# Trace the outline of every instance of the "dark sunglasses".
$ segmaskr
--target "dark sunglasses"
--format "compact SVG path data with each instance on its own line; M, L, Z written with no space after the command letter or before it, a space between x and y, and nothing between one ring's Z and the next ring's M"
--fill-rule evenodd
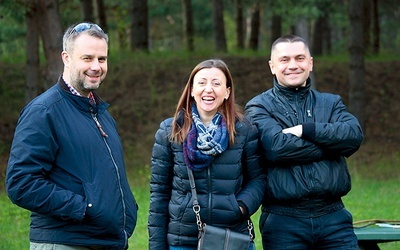
M88 30L92 28L93 27L99 31L103 32L104 34L104 32L97 24L89 23L81 23L77 25L72 29L72 32L75 32L80 33L86 30Z

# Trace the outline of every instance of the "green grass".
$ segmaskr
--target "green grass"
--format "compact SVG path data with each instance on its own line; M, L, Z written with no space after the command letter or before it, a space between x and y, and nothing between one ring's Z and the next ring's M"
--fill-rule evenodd
M400 219L400 201L399 197L400 191L400 186L397 178L386 180L375 180L356 177L353 180L353 186L352 190L344 199L347 208L353 215L355 221L367 219ZM4 191L0 192L0 249L14 250L29 249L29 212L12 204L9 200ZM137 226L133 235L129 241L130 249L140 250L148 249L147 217L148 215L149 202L148 165L145 168L137 172L132 171L129 173L132 189L139 205L139 212ZM261 211L258 211L253 217L256 234L256 245L257 249L262 249L260 236L258 228L258 219ZM382 250L389 250L400 249L400 243L383 243L379 245Z

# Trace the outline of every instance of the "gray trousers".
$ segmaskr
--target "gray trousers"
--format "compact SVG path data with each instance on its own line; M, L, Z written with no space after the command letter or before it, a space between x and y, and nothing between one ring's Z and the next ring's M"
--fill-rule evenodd
M106 247L90 247L74 246L58 244L46 243L40 243L30 242L30 250L105 250L108 248Z

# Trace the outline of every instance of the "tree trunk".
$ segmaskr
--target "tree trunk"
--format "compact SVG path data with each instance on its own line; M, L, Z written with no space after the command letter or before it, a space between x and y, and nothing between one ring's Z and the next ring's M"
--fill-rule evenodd
M102 29L106 32L108 32L108 30L106 14L104 3L104 1L102 0L98 0L96 1L97 5L97 11L99 20L99 24Z
M313 38L312 49L313 55L317 56L320 55L330 54L331 48L330 35L331 31L329 23L329 15L328 13L324 13L324 14L318 17L315 23L315 26L313 34Z
M252 13L251 22L251 29L249 43L249 48L255 51L258 49L259 44L259 40L260 20L260 1L256 1L254 4Z
M182 0L183 10L183 20L184 34L185 44L188 51L194 51L194 30L193 17L192 0Z
M358 119L363 128L365 124L365 113L364 109L365 105L365 88L364 83L365 79L364 47L362 42L359 41L364 39L363 27L363 9L359 5L363 3L363 1L353 0L349 0L349 7L348 11L349 15L349 80L350 87L349 94L349 111L355 115Z
M371 5L372 11L372 25L373 33L372 31L373 40L373 44L372 50L373 54L379 54L380 44L380 34L379 36L380 30L379 20L378 9L378 0L372 0L372 7Z
M315 56L322 55L323 53L323 46L325 26L325 19L323 16L319 16L316 21L315 24L313 40L313 44L312 49L314 57Z
M26 36L26 51L27 55L26 70L25 78L26 76L25 93L25 102L27 103L39 94L39 82L40 70L39 47L39 29L37 19L38 12L35 4L35 0L30 0L27 7L26 18L27 31Z
M216 49L216 51L223 52L227 52L227 44L226 40L224 24L223 7L223 0L213 0L213 26L214 38Z
M236 39L237 47L239 50L243 50L244 48L244 37L245 31L244 27L243 6L243 0L237 0L235 1L236 5L236 35L237 41Z
M282 19L280 15L275 14L272 16L271 23L271 44L282 35Z
M300 18L296 23L294 29L295 27L295 34L301 37L306 40L309 45L310 43L310 31L309 22L308 20L304 18Z
M332 53L332 34L332 29L329 20L329 16L328 16L326 25L326 29L324 33L324 38L323 38L325 46L325 50L324 54L327 55L331 55Z
M38 11L41 15L38 15L38 23L43 43L45 57L46 59L45 86L45 90L51 86L57 81L63 70L63 65L60 54L61 52L62 39L63 33L58 9L58 5L57 0L36 0Z
M132 51L139 50L143 51L148 52L149 48L148 37L149 32L148 23L148 7L147 0L132 0L132 13L131 36L131 47Z
M370 48L370 45L371 41L370 37L371 19L370 21L371 13L371 3L370 5L371 0L363 0L365 1L360 1L363 13L361 17L362 18L363 26L363 40L362 40L364 43L364 53L368 52Z
M94 22L93 3L93 1L91 0L80 0L82 8L83 16L83 21L92 22Z

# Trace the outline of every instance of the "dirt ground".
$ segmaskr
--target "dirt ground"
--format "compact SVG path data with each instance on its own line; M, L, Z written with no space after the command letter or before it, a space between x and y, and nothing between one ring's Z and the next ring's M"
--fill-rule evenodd
M185 79L195 65L201 60L195 57L162 62L161 58L154 63L122 62L109 65L109 72L106 80L98 92L105 100L111 104L109 110L114 116L119 125L120 133L124 143L127 160L138 168L150 163L151 150L154 140L154 134L162 120L173 115L174 109L185 83ZM366 62L365 88L367 101L365 107L366 122L364 127L365 135L365 140L359 151L352 158L361 165L372 165L379 160L391 165L385 174L380 174L380 178L386 178L393 177L393 173L400 178L400 171L397 166L399 162L400 130L400 89L398 85L400 81L400 61L393 62ZM0 179L4 178L4 173L13 134L20 109L24 106L23 99L24 73L23 68L0 64L3 74L0 80L0 103L4 109L0 113ZM242 108L249 99L272 86L272 76L269 70L266 58L222 57L231 69L234 81L236 98ZM319 91L340 94L347 105L348 103L348 63L320 61L315 57L314 62L314 73L316 81L316 87ZM366 169L366 173L374 177L375 173Z

